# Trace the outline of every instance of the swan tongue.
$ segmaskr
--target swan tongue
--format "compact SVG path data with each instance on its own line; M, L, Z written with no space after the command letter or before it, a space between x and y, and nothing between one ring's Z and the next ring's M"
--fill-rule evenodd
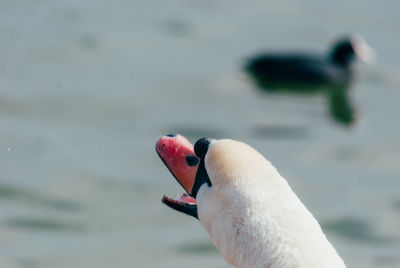
M173 209L186 214L194 217L198 219L197 209L196 200L193 198L185 194L183 194L177 199L170 198L164 195L162 198L162 202Z

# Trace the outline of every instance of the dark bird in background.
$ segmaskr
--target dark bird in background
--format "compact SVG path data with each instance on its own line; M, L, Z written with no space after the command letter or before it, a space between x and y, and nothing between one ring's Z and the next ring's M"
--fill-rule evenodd
M256 55L250 58L246 64L245 69L255 83L262 91L271 92L287 92L300 94L304 94L322 92L328 94L331 114L338 122L348 125L354 122L356 114L352 106L348 95L354 73L354 63L358 60L367 63L372 62L375 58L375 52L360 36L353 36L339 39L335 42L330 50L325 54L320 54L303 52L269 53L264 53Z

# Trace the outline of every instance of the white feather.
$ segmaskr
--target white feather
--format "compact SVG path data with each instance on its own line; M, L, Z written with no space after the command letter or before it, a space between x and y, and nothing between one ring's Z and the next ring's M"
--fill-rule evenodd
M210 188L206 183L200 188L197 197L198 212L200 221L210 236L213 242L228 263L240 268L289 267L326 268L330 267L335 268L345 267L344 263L326 237L319 224L291 189L284 178L276 170L269 161L251 147L243 143L231 140L219 140L210 144L205 160L206 169L212 183Z

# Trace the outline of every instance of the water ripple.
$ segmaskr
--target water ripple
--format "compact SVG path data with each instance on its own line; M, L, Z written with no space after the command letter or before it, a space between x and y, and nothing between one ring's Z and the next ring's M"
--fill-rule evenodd
M82 224L78 223L67 222L64 220L47 219L43 218L19 217L10 218L5 221L6 225L12 228L21 229L31 230L54 231L63 231L80 232L85 231L86 227Z
M323 224L322 225L323 229L341 236L347 239L354 240L358 242L365 242L377 244L389 244L395 242L393 238L382 236L375 234L369 224L359 219L351 218L345 218L347 217Z
M81 210L81 205L75 202L67 200L57 199L47 197L43 197L43 194L37 193L31 190L21 189L17 187L6 185L0 185L0 200L6 200L16 202L21 202L36 206L51 208L64 211L71 212L76 212Z

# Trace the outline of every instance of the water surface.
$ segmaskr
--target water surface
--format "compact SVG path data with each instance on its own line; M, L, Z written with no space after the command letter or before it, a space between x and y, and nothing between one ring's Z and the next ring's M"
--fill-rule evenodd
M273 162L307 206L323 225L329 238L350 267L400 267L400 205L400 126L398 122L400 90L400 62L398 26L400 22L398 1L337 1L333 2L307 1L252 1L93 1L2 1L0 14L0 267L185 267L229 267L215 250L200 224L163 206L160 201L162 194L173 195L182 190L159 160L154 150L154 143L159 135L177 132L187 136L193 142L202 136L227 137L242 140L255 147ZM375 66L357 65L359 75L350 95L360 114L360 122L350 129L331 121L326 108L326 100L320 96L306 97L259 94L240 69L245 58L261 50L299 48L325 52L332 40L344 33L360 33L377 51L380 59Z

